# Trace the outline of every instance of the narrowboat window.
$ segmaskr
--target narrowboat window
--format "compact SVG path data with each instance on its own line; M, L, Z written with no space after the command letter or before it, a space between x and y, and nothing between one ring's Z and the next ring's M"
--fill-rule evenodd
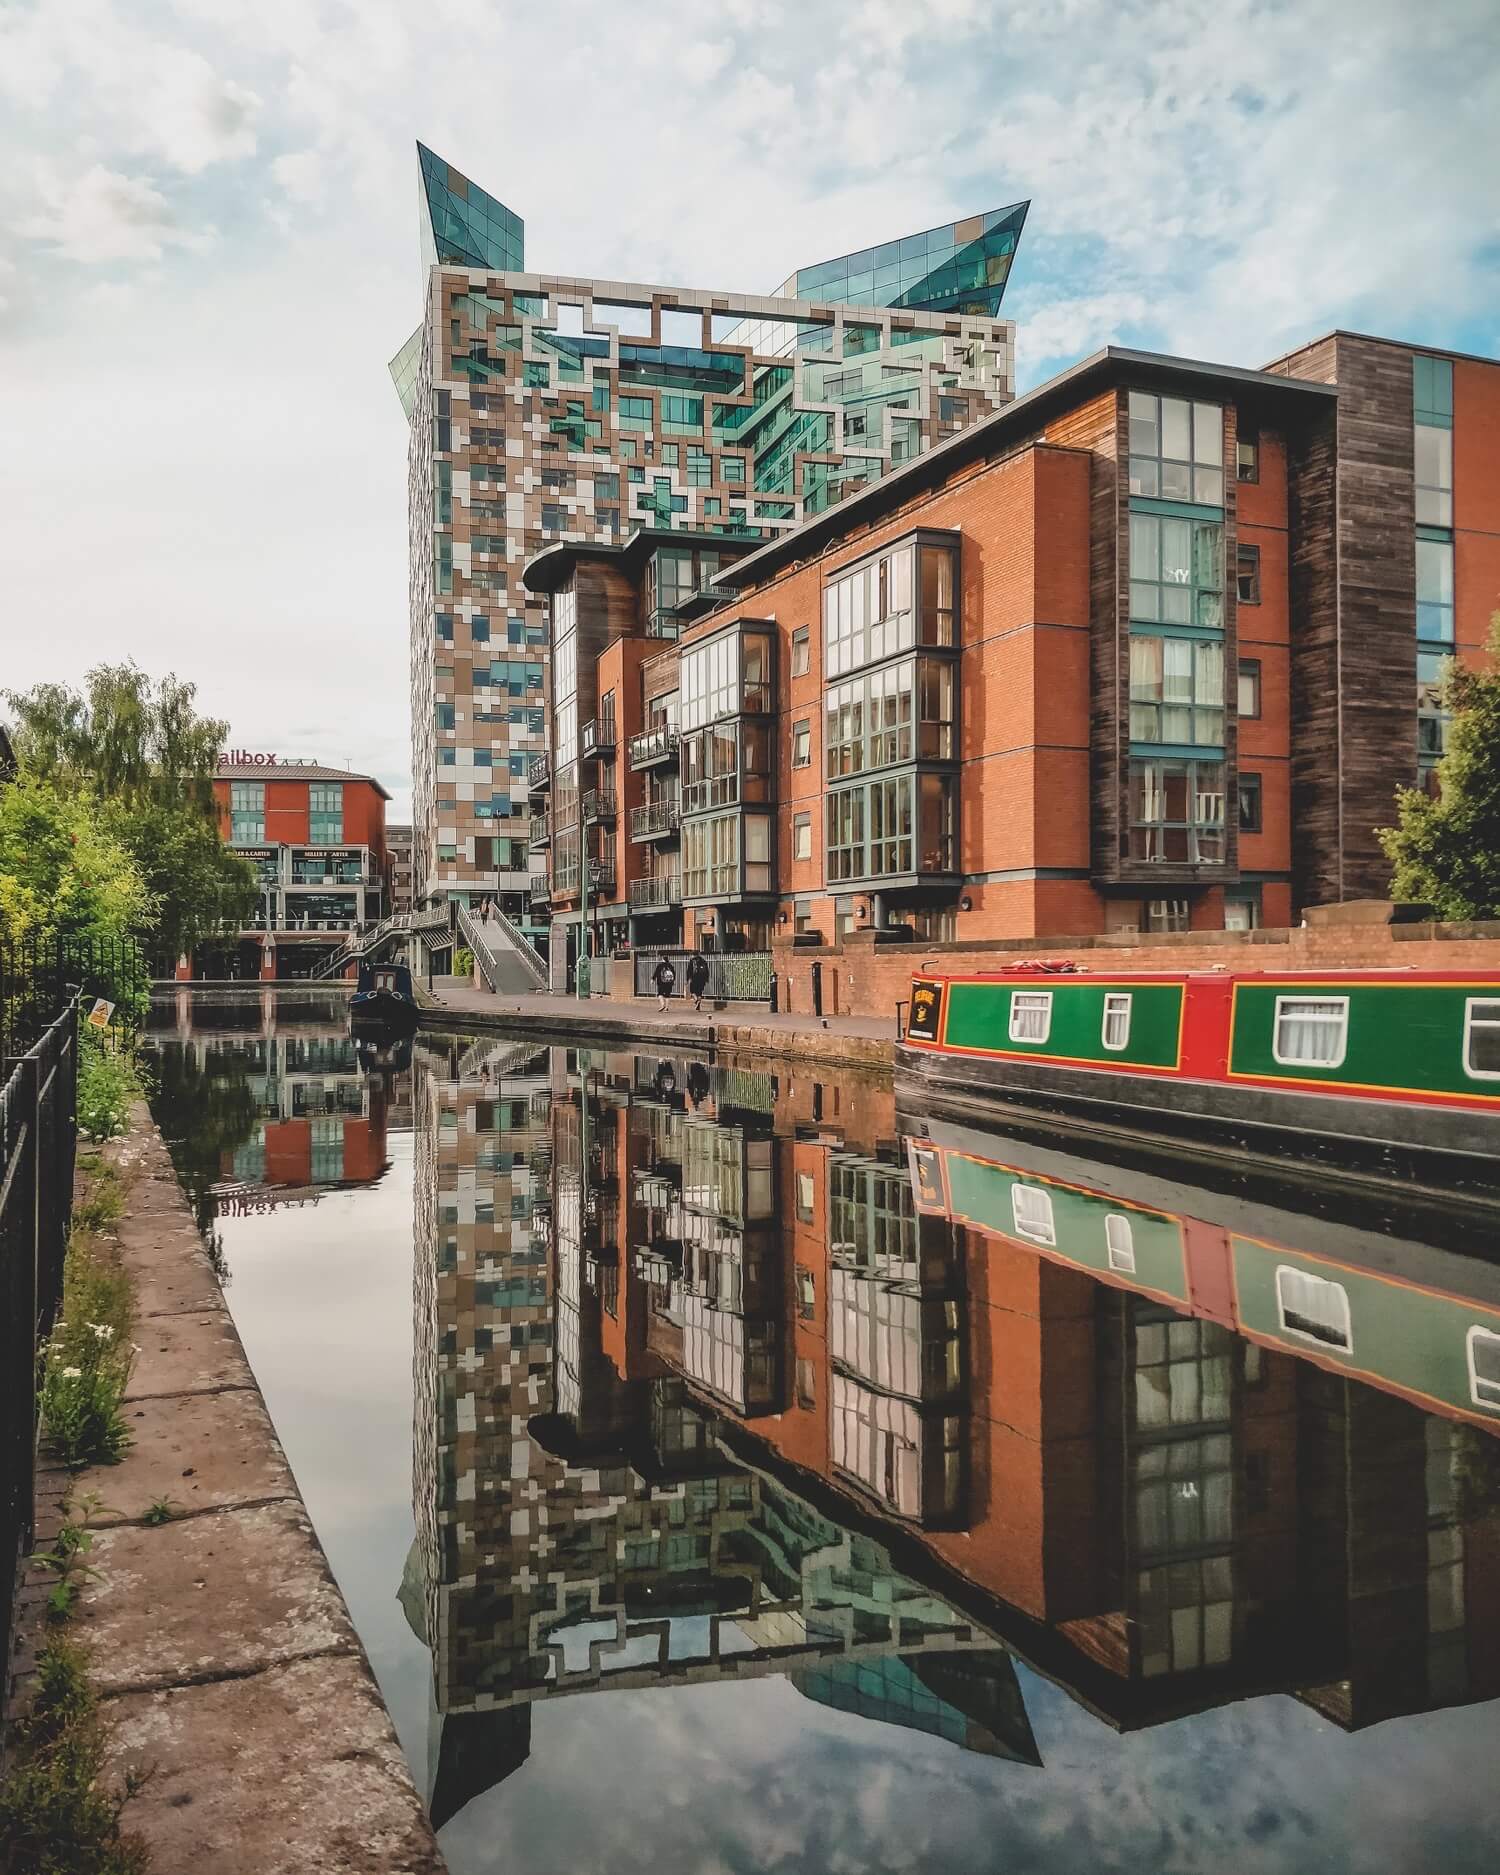
M1027 992L1015 991L1012 996L1009 1023L1009 1040L1044 1044L1049 1036L1052 1004L1052 992Z
M1469 998L1466 1002L1465 1021L1464 1065L1466 1073L1472 1078L1500 1080L1500 999Z
M1040 1188L1018 1183L1012 1186L1012 1209L1015 1234L1037 1244L1050 1247L1056 1243L1051 1194Z
M1471 1399L1475 1405L1500 1411L1500 1335L1475 1323L1468 1329L1467 1352Z
M1105 1231L1108 1263L1110 1270L1133 1275L1136 1267L1131 1220L1120 1214L1107 1214L1105 1220Z
M1274 1060L1281 1065L1332 1068L1341 1065L1345 1057L1348 1025L1348 997L1329 998L1281 996L1276 999L1273 1049Z
M1102 1044L1107 1051L1122 1051L1128 1044L1131 1018L1132 997L1130 993L1107 993L1104 1000L1102 1031Z
M1353 1351L1348 1295L1342 1285L1284 1264L1276 1270L1277 1305L1282 1327L1286 1332L1341 1352Z

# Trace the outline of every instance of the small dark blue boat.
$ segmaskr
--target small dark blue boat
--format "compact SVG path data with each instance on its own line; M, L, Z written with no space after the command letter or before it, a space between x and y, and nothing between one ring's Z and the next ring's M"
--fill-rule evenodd
M416 1029L419 1013L413 990L411 973L406 964L362 961L359 965L357 984L349 1003L351 1026L365 1030L410 1033Z

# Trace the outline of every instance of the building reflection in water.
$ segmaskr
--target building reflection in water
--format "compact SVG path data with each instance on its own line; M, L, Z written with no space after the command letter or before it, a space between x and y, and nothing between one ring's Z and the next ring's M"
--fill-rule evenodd
M330 1190L374 1183L388 1169L387 1133L409 1123L410 1046L373 1052L351 1039L345 1000L311 993L290 996L272 991L219 998L183 989L162 994L152 1003L149 1034L160 1091L154 1104L203 1229L211 1235L216 1218L315 1204Z
M1038 1761L1013 1661L1020 1656L1112 1725L1131 1729L1263 1691L1288 1691L1345 1728L1500 1693L1500 1370L1500 1272L1448 1251L1367 1232L1170 1183L974 1135L902 1137L889 1086L645 1056L420 1042L413 1076L417 1149L416 1540L401 1591L408 1617L432 1651L431 1804L439 1823L526 1761L534 1702L598 1690L784 1674L808 1699L1025 1763Z

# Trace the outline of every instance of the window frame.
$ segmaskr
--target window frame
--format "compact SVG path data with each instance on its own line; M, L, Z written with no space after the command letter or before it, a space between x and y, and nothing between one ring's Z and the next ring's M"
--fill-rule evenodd
M792 824L792 861L811 861L813 857L812 838L812 817L810 812L794 814ZM801 834L806 834L806 852L801 850L802 843L800 838Z
M811 717L794 722L792 732L792 754L790 766L794 769L810 768L812 764L811 739Z
M1352 1318L1348 1290L1343 1284L1290 1264L1282 1263L1275 1266L1274 1283L1278 1321L1281 1332L1311 1347L1319 1348L1328 1353L1352 1355L1354 1350ZM1282 1276L1290 1276L1317 1284L1323 1289L1334 1292L1341 1299L1343 1310L1343 1342L1335 1342L1292 1325L1287 1322L1287 1307L1282 1288Z
M1241 720L1261 720L1263 709L1263 660L1259 658L1241 658L1237 659L1236 715ZM1242 707L1243 685L1248 680L1253 684L1254 708L1248 711Z
M1480 1338L1500 1344L1500 1333L1476 1321L1470 1325L1466 1335L1466 1362L1469 1378L1471 1403L1486 1411L1500 1413L1500 1382L1485 1380L1482 1384L1496 1389L1494 1399L1482 1397L1479 1391L1481 1383L1475 1360L1475 1347Z
M1012 1043L1020 1042L1039 1047L1045 1046L1049 1039L1053 1008L1053 992L1013 989L1008 1014L1008 1038ZM1043 1019L1041 1036L1020 1035L1017 1031L1017 1017L1023 1007L1022 998L1032 999L1023 1006L1028 1009L1040 1008Z
M1342 1066L1347 1056L1349 1024L1349 996L1319 995L1277 995L1273 1018L1272 1045L1273 1060L1279 1066L1332 1071ZM1316 1062L1284 1055L1281 1049L1280 1031L1284 1013L1290 1004L1339 1004L1339 1048L1335 1059ZM1312 1018L1316 1020L1332 1020L1332 1018Z
M1475 1026L1475 1010L1477 1006L1489 1006L1500 1012L1500 996L1467 996L1465 1003L1462 1061L1463 1072L1468 1079L1487 1081L1500 1081L1500 1069L1488 1070L1475 1068L1470 1065L1472 1032ZM1500 1029L1500 1013L1494 1018L1483 1018L1478 1026Z
M1051 1193L1044 1187L1018 1180L1011 1186L1011 1201L1013 1234L1028 1242L1050 1248L1057 1246L1056 1230ZM1029 1227L1022 1217L1022 1207L1018 1201L1022 1193L1041 1201L1041 1211L1045 1217L1045 1222L1038 1221Z
M809 675L810 669L811 630L807 625L794 630L791 635L791 647L790 676L795 677Z
M1123 1052L1129 1045L1133 1008L1133 996L1131 992L1106 991L1101 1018L1101 1046L1111 1052ZM1123 1003L1124 1032L1119 1041L1109 1040L1111 1015L1119 1014Z
M1237 824L1240 832L1258 834L1264 832L1264 803L1263 774L1258 771L1239 770L1236 777L1237 807ZM1245 810L1245 791L1248 783L1254 803L1254 818L1247 817Z
M1107 1266L1111 1272L1134 1275L1136 1271L1136 1263L1132 1221L1125 1214L1117 1212L1106 1213L1104 1221ZM1123 1226L1126 1240L1124 1246L1117 1246L1111 1226Z
M1236 483L1258 484L1260 480L1260 430L1242 427L1237 424L1236 443ZM1248 451L1248 459L1242 452Z
M1259 543L1236 541L1236 578L1237 604L1258 606L1261 602L1261 552ZM1247 574L1244 563L1248 556L1249 569Z

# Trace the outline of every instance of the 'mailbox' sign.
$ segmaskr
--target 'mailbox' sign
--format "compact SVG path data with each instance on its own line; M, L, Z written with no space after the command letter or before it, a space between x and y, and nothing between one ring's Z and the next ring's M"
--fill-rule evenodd
M314 758L283 758L275 753L254 752L243 750L221 751L217 758L219 767L250 765L255 766L317 766Z

